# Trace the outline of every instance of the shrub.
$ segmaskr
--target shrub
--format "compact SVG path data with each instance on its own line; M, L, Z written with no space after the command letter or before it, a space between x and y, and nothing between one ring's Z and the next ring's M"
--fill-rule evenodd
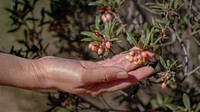
M198 112L200 109L200 88L199 84L200 80L199 65L200 61L199 57L200 37L200 7L199 9L200 2L196 0L151 0L147 1L143 0L93 0L50 0L48 7L40 6L39 0L13 0L13 7L5 9L11 13L10 17L13 21L12 28L9 32L24 31L24 39L20 40L16 39L16 41L24 46L20 49L16 49L14 45L9 53L27 58L37 58L48 55L60 56L64 58L69 58L89 60L102 60L110 57L118 53L127 53L126 59L131 63L139 64L139 67L148 65L154 67L158 72L126 90L120 91L113 94L106 94L97 98L89 98L62 92L48 93L49 104L50 108L46 111L56 111L61 107L71 111L81 111L85 110L96 111L181 111ZM148 50L156 54L156 57L145 63L146 54L142 52ZM43 37L47 34L51 35L49 38ZM138 49L128 50L134 46ZM35 8L41 12L39 16ZM113 107L115 103L119 107ZM38 5L42 9L37 9Z

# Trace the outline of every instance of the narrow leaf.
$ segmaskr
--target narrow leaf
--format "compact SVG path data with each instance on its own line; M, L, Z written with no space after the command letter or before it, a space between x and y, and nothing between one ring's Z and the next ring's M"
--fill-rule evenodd
M127 36L127 37L130 42L131 43L136 46L138 45L138 44L135 38L128 32L126 32Z
M99 14L97 17L96 15L95 26L98 31L100 31L100 18L101 16Z
M97 39L98 38L94 38L97 36L92 32L86 31L84 31L79 34L90 37Z
M84 38L80 41L94 41L96 39L92 38Z
M121 25L119 29L117 29L116 33L117 37L123 30L126 26L127 25Z
M195 112L199 112L200 110L200 102L199 102L195 110Z
M175 111L176 110L176 106L172 104L166 104L166 105L170 110Z
M160 61L163 67L166 68L167 68L167 66L165 61L160 55Z
M190 99L188 95L184 93L182 98L184 106L189 110L190 110Z

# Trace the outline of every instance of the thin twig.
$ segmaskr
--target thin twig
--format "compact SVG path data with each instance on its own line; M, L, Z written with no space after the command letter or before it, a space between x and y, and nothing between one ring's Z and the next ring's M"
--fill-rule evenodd
M188 73L187 75L190 75L197 71L199 68L200 70L200 66L197 67Z
M188 64L189 60L188 55L186 48L186 47L178 34L174 26L172 24L173 27L169 29L176 35L176 38L179 42L182 48L184 55L185 64L184 69L184 74L187 73L188 69Z

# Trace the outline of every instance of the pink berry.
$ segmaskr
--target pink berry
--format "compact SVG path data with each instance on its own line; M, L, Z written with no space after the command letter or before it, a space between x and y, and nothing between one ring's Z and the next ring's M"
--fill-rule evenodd
M109 21L113 18L112 17L109 13L106 13L102 15L101 18L101 19L103 22L104 23L107 21Z
M162 89L166 88L166 84L167 85L164 81L161 86Z
M128 62L132 62L131 63L133 62L133 57L131 56L129 56Z
M162 76L161 81L164 82L165 80L164 76L163 78Z
M146 58L147 57L147 53L146 52L142 52L141 55Z
M88 49L91 50L92 48L94 46L90 43L89 42Z
M98 47L96 46L92 46L91 50L93 51L97 51L98 49Z
M133 59L135 61L139 60L138 59L137 56L134 56Z
M111 47L110 42L106 42L105 46L106 44L106 48L110 49Z
M140 53L137 57L140 61L143 57Z
M134 51L130 51L129 54L131 56L135 55L134 54Z
M99 48L98 51L98 55L101 55L103 53L103 49L101 48Z
M126 55L125 59L126 58L127 61L129 59L130 55Z

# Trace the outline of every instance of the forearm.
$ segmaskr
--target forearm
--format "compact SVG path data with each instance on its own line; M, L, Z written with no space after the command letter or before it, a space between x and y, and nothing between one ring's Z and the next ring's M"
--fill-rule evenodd
M39 86L43 85L41 83L43 79L41 74L40 73L39 66L36 66L37 61L35 60L30 60L14 56L8 54L0 53L0 85L10 86L22 88L28 89L43 88Z

